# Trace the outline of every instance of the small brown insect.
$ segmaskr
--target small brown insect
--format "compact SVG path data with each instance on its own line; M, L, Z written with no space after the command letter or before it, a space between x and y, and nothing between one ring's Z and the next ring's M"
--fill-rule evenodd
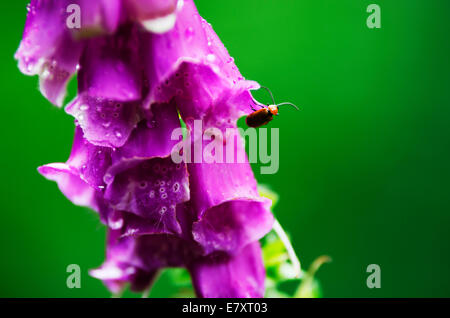
M297 110L299 110L297 106L291 103L285 102L287 103L283 103L276 105L274 99L274 98L270 90L266 87L260 86L267 90L271 96L273 103L272 105L267 104L267 107L260 105L261 109L257 110L252 106L250 106L254 113L249 114L246 118L246 124L250 127L256 128L268 124L273 118L273 116L278 115L278 110L279 106L284 105L289 105L293 106Z

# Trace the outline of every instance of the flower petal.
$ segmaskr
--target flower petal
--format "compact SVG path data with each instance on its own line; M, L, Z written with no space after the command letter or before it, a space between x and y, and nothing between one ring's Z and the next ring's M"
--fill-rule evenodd
M53 163L42 166L38 168L39 173L49 180L56 181L61 192L72 202L77 205L89 207L95 210L99 209L96 200L96 190L90 186L79 177L79 172L66 164L60 163Z
M118 30L114 35L105 36L87 41L86 47L80 62L79 79L78 78L79 90L82 93L87 93L89 96L110 99L120 102L140 100L141 94L141 77L139 61L139 46L136 27L125 25Z
M66 164L72 168L78 170L81 179L94 188L103 189L105 184L103 180L106 171L111 163L111 149L106 147L101 147L90 144L83 136L83 132L79 126L77 126L75 132L71 154Z
M218 252L195 260L189 267L191 274L194 288L198 297L209 298L258 298L263 297L264 293L265 273L261 250L259 243L255 242L248 245L240 251L237 255L231 256L222 252Z
M192 230L194 239L201 244L207 254L218 250L234 253L247 244L261 238L271 230L273 222L273 217L270 211L270 200L262 198L258 194L256 181L246 156L241 137L236 129L232 129L232 133L224 133L225 139L217 145L223 148L222 153L226 154L231 149L235 155L232 162L226 163L209 162L197 163L188 163L191 202L192 208L197 217ZM193 143L191 148L195 150L197 137L194 132L192 136ZM208 145L203 141L203 150ZM226 162L226 158L222 158L222 162Z
M108 235L106 260L100 267L89 271L90 275L103 281L110 291L114 293L120 293L128 282L131 284L131 290L136 292L145 290L150 286L156 275L156 271L147 271L135 266L131 265L128 261L132 255L135 248L135 240L131 238L120 239L120 231L109 230Z
M49 1L36 0L32 0L27 8L28 12L23 35L23 38L17 51L15 57L19 62L19 69L25 74L30 75L34 75L39 73L42 64L46 60L54 53L62 35L65 31L64 24L64 13L63 9L66 1L62 0L59 6Z
M142 217L153 223L156 231L164 233L180 233L181 229L176 217L176 205L185 202L189 200L188 177L185 165L173 163L170 157L166 158L155 158L143 161L138 164L134 167L126 170L114 176L107 186L105 194L105 198L115 209L130 212Z
M165 231L159 226L155 226L154 220L136 215L136 214L125 211L119 211L106 204L101 207L100 216L103 223L107 224L110 229L115 230L121 230L121 237L133 237L156 234L166 234L170 231ZM192 224L193 220L189 209L188 208L188 202L177 205L175 215L181 229L181 232L169 233L174 235L187 241L192 241Z
M62 106L66 91L67 83L72 75L76 72L77 65L83 48L83 43L73 39L68 29L65 24L66 13L65 8L69 1L63 0L56 5L51 1L32 0L28 7L28 13L23 38L17 51L15 57L19 62L19 68L25 74L30 75L34 75L38 74L40 78L40 88L42 93L49 101L58 106Z
M141 83L138 66L138 48L135 42L135 29L127 26L120 29L116 35L89 40L80 62L80 69L78 77L79 95L71 104L66 107L66 112L74 116L77 120L84 132L85 138L95 145L113 147L121 147L126 141L141 117L139 112L141 91Z
M83 130L85 138L91 143L98 146L110 147L114 148L123 146L126 142L132 131L140 120L139 110L140 102L119 102L98 97L92 97L87 94L82 93L70 104L65 109L67 113L75 117L78 123Z
M76 205L86 206L98 211L100 210L102 205L101 190L105 188L105 184L103 178L106 170L109 166L111 161L109 148L99 147L93 145L89 143L83 138L83 134L80 128L76 127L71 155L66 163L54 163L45 165L38 168L39 172L48 179L57 182L60 189L63 194Z
M141 121L123 146L117 149L113 154L113 166L108 172L113 175L125 169L129 166L133 166L137 162L155 157L166 157L170 155L174 147L178 142L178 140L172 140L171 135L176 128L180 128L180 122L175 103L167 104L157 104L153 105L149 113L145 115L146 120Z
M130 257L132 264L139 266L147 270L152 270L164 267L180 267L185 265L189 260L198 256L199 255L199 251L196 245L177 236L166 234L157 234L155 235L144 235L135 238L136 242L135 249L132 257Z
M238 252L244 246L261 238L269 232L273 225L273 217L269 210L270 206L270 201L265 200L260 202L253 200L232 200L213 207L206 211L203 217L198 221L194 223L192 232L195 240L200 243L206 253L211 253L218 250L225 251L232 254Z
M154 103L168 102L175 96L177 105L184 120L191 118L198 119L203 117L207 112L214 114L209 109L219 100L228 100L240 96L238 100L228 106L232 107L228 112L231 119L235 119L250 111L249 102L253 101L248 90L259 88L257 83L244 80L229 54L208 23L198 15L198 13L192 0L186 0L182 9L178 14L175 27L170 31L163 34L155 34L147 33L140 36L144 46L144 52L148 52L145 66L150 88L145 104L147 108Z

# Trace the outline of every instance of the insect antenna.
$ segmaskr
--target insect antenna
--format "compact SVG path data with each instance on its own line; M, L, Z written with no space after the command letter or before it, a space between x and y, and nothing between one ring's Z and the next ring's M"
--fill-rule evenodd
M274 105L275 105L275 101L272 93L269 88L265 87L266 86L262 86L260 87L268 91L272 99Z
M277 105L276 106L278 107L282 105L290 105L294 107L298 112L299 110L299 108L295 105L293 103L287 102L283 102L285 103L281 103Z

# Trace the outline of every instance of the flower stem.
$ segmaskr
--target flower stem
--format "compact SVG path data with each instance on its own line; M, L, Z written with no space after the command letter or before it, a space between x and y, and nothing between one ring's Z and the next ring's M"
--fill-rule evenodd
M296 254L294 249L286 233L280 224L277 219L275 219L273 227L273 229L284 245L288 254L290 260L294 268L295 278L299 278L301 274L301 264L299 259Z

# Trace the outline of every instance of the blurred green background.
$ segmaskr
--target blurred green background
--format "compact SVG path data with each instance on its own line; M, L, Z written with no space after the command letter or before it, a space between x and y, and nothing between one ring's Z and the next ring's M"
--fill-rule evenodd
M291 101L302 106L301 113L285 108L270 127L280 127L280 169L276 175L257 175L259 182L270 185L281 197L275 213L288 232L304 266L308 266L318 255L328 254L334 261L323 266L318 275L325 297L450 297L450 192L450 61L449 20L450 4L449 0L398 0L394 1L322 0L196 0L199 11L213 26L231 53L244 76L271 88L278 101ZM37 173L36 167L44 163L65 161L70 151L73 132L73 118L46 102L37 89L37 79L24 76L18 71L13 55L20 41L26 14L26 0L2 1L1 10L2 47L0 54L2 63L1 80L3 119L0 127L3 138L1 162L2 168L0 230L0 297L108 297L109 293L100 282L88 276L87 271L103 262L105 230L93 212L73 205L63 197L54 183L47 181ZM81 289L67 289L66 284L66 265L79 264L82 270ZM373 263L381 265L381 289L367 289L366 284L366 266ZM374 2L381 6L382 29L368 29L366 7ZM165 296L164 281L157 286L153 296ZM257 92L257 98L268 99L262 92Z

